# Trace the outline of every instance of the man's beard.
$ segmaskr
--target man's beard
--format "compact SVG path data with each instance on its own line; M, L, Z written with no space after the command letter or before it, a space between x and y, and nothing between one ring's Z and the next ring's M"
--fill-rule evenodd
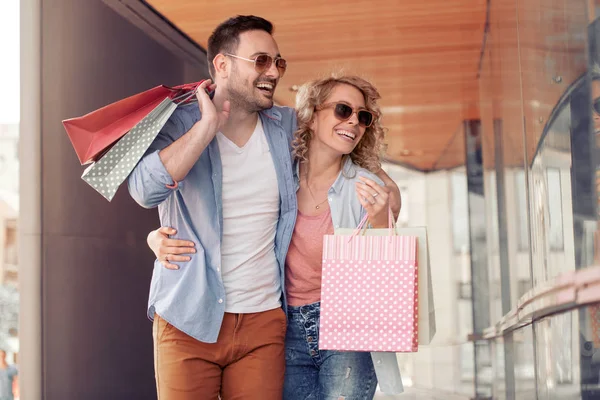
M229 85L227 92L231 107L239 110L243 110L249 113L256 112L271 108L273 105L273 99L269 99L261 96L260 94L255 94L256 89L256 84L261 81L277 84L274 81L266 79L258 79L253 82L251 86L244 82L240 82L236 80L233 84Z

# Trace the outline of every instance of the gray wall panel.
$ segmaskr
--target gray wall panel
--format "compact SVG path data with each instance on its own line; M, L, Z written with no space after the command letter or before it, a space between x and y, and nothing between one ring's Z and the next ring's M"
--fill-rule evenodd
M81 180L81 168L61 123L63 119L81 115L114 101L162 83L175 84L190 78L190 70L202 75L201 67L187 65L99 0L42 0L41 116L42 300L42 391L46 400L141 399L155 398L152 352L151 325L145 315L153 258L145 243L146 232L158 226L157 210L145 210L133 203L124 185L110 204Z

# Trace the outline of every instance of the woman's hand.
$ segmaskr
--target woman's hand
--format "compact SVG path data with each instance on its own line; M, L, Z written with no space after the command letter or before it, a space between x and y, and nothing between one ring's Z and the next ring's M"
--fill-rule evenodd
M389 193L390 189L378 184L372 180L361 176L359 178L361 182L356 182L356 189L359 200L361 204L366 211L370 222L373 228L383 228L388 227Z
M389 189L389 201L391 210L393 214L394 220L398 219L401 208L401 195L400 190L395 181L381 168L376 174L384 183L385 187Z
M169 262L183 262L188 261L192 258L183 254L192 254L196 252L194 243L186 240L170 239L169 235L177 234L175 228L166 227L162 227L153 231L148 234L147 241L148 245L155 255L158 260L162 263L165 268L173 270L178 270L180 267Z

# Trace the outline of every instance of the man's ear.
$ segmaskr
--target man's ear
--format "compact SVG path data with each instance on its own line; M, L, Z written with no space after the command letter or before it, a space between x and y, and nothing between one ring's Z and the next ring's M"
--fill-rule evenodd
M218 77L225 78L229 75L230 69L230 62L228 58L224 54L220 53L215 56L213 60L213 66L215 70L215 75L214 80Z

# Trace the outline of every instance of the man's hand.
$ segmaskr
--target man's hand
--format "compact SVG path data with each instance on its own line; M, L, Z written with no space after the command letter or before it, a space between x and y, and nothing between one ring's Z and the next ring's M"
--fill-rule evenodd
M230 111L230 103L228 100L224 102L220 111L216 107L212 100L210 98L207 92L215 91L217 84L213 84L211 80L207 79L200 84L196 92L196 97L198 101L198 106L200 110L202 117L200 122L206 124L208 127L207 131L217 133L224 125L229 117Z
M182 181L187 175L216 134L227 120L230 112L230 102L226 100L218 111L206 91L215 88L215 85L211 85L211 80L205 80L199 86L196 95L198 102L198 106L202 113L201 119L192 126L188 132L159 152L161 160L174 183Z

